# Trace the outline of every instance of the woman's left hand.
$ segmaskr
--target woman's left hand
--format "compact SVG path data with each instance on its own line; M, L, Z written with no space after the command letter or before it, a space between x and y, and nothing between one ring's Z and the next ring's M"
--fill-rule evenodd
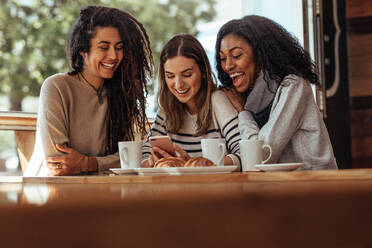
M66 154L67 155L62 156L52 157L48 157L45 159L47 163L47 166L49 170L49 175L53 176L70 175L75 175L79 174L81 170L80 166L85 156L81 154L75 150L74 149L62 146L63 145L56 144L56 148L60 151Z

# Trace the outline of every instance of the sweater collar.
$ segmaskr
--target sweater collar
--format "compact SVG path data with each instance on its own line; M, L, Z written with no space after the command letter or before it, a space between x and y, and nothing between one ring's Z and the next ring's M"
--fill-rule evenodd
M269 80L267 83L264 79L264 74L262 70L261 71L254 84L254 88L251 91L246 99L245 108L245 110L247 110L254 113L258 113L264 110L273 100L275 96L278 85L274 80Z

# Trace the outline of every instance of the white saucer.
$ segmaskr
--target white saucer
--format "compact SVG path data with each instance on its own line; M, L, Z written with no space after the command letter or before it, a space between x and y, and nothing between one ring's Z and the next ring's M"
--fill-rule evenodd
M296 169L302 166L304 166L304 163L280 163L276 164L259 164L255 165L255 167L263 171L291 171Z
M109 170L115 173L116 174L136 174L137 172L132 168L123 169L121 168L110 168Z
M197 167L176 167L154 168L135 168L134 170L140 175L148 176L157 175L180 175L201 174L224 174L231 173L238 167L235 165L231 166L219 166Z

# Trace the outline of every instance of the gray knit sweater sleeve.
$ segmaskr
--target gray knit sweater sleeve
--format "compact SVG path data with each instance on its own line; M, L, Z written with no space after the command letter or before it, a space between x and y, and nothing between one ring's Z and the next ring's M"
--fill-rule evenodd
M306 98L311 97L311 92L307 95L302 84L294 83L290 83L279 87L276 98L280 98L280 100L274 98L274 101L268 122L260 130L249 111L242 111L239 116L240 121L239 124L242 139L258 139L263 140L272 147L272 156L269 162L274 162L278 161L279 157L298 127L302 116L302 113L305 108L304 104L307 102Z
M290 75L285 78L277 90L268 121L260 130L249 111L242 111L239 115L239 128L241 133L242 139L258 139L263 140L265 144L269 144L272 148L272 155L268 163L289 162L304 162L306 166L301 169L318 169L337 168L330 140L326 128L314 99L310 84L303 79L294 75Z

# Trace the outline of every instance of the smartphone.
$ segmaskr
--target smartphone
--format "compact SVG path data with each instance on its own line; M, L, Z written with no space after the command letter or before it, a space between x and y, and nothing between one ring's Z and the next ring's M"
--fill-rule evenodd
M170 155L175 156L176 156L176 153L173 147L173 143L170 137L165 135L163 136L151 136L149 139L151 145L154 146L158 147L170 154Z

